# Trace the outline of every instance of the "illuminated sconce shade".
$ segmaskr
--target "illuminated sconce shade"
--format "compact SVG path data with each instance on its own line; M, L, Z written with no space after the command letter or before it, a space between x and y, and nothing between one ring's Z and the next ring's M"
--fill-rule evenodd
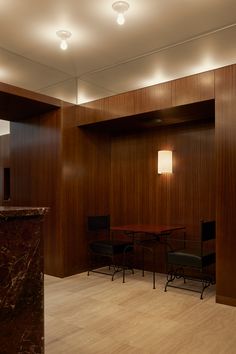
M158 151L158 174L167 173L172 173L172 151L162 150L160 151Z

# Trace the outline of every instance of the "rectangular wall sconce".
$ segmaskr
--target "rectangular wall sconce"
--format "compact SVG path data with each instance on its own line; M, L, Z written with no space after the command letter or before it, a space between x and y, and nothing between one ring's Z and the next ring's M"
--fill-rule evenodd
M172 173L172 151L162 150L160 151L158 151L158 174L167 173Z

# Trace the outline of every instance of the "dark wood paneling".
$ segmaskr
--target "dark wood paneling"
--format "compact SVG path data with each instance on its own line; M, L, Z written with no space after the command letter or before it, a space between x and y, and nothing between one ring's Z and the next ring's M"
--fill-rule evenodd
M231 297L227 297L218 295L216 295L216 302L218 303L225 304L231 306L236 306L236 298Z
M112 225L139 223L152 224L186 224L188 237L199 238L200 222L203 218L207 220L215 218L215 161L214 138L214 124L195 125L188 127L181 127L165 128L142 134L124 135L112 138L111 167L111 205ZM168 149L173 151L174 166L172 175L157 175L157 150ZM163 265L159 259L158 270L164 271Z
M61 131L61 120L60 111L56 110L30 119L19 123L11 123L11 153L12 175L12 194L11 205L26 206L39 206L50 207L49 215L46 217L44 226L45 268L46 273L61 276L64 274L64 242L61 232Z
M134 104L134 95L133 91L129 91L131 92L128 92L109 97L105 99L104 100L104 110L105 118L103 119L117 118L123 116L127 116L132 115L135 113Z
M45 113L56 108L61 106L61 101L44 95L35 93L30 91L14 87L6 84L0 83L0 119L12 121L19 121L23 119L32 117L36 115Z
M137 90L133 91L135 108L135 114L140 114L140 113L152 111L161 109L168 108L172 106L172 87L171 82L166 82L168 83L164 83L155 85Z
M10 135L8 134L6 135L0 136L0 204L2 205L6 205L9 203L6 201L4 201L4 168L9 168L10 166Z
M77 107L76 118L78 127L79 126L83 126L81 125L92 123L103 120L104 112L103 114L104 99L100 99L98 100L86 103Z
M236 303L236 283L235 279L236 267L236 259L235 255L236 245L236 220L235 216L236 196L236 186L235 182L236 178L236 65L216 70L215 74L216 80L216 136L217 168L216 172L217 178L217 203L216 207L217 225L217 299L229 299L225 303Z
M190 76L179 79L172 81L172 106L176 106L190 103L197 102L205 100L214 99L214 71L209 71L203 73Z
M112 223L173 221L185 223L193 237L198 234L200 218L214 218L216 201L217 209L217 301L234 305L236 297L236 284L233 280L236 269L234 257L236 225L234 216L235 202L235 144L236 128L235 118L236 106L236 65L216 70L216 117L217 183L215 188L214 149L214 128L210 125L191 127L161 128L157 131L130 134L126 133L122 136L113 136L111 142L107 133L79 128L76 125L138 114L149 110L169 107L171 84L172 107L211 99L215 96L213 71L196 75L171 82L91 102L76 108L76 114L70 106L63 107L63 129L60 123L60 112L51 112L40 117L36 116L31 122L13 123L13 162L14 180L13 187L15 204L52 206L51 219L47 226L46 247L47 267L53 275L68 275L86 268L86 216L90 214L111 212L112 216ZM156 175L156 156L159 147L173 149L175 159L174 174L168 177ZM161 99L161 87L165 93ZM16 94L10 90L5 92Z
M110 170L110 137L105 133L94 133L77 127L77 119L74 107L66 106L63 110L63 169L63 201L62 203L64 212L62 216L62 220L63 233L65 240L65 274L68 275L87 269L87 225L86 223L88 215L109 214Z
M164 83L128 92L86 103L79 107L79 112L78 125L82 125L116 118L129 116L159 109L171 107L172 92L171 83Z
M214 71L207 72L160 84L128 92L86 103L79 107L80 110L77 117L78 125L83 125L116 118L130 116L136 114L141 114L147 112L201 101L214 99Z
M91 102L86 103L78 107L78 124L76 125L81 125L105 120L110 119L119 118L117 117L127 116L131 115L135 113L134 104L134 96L133 91L101 99Z
M21 97L27 100L31 100L37 102L47 104L51 106L51 105L55 107L60 107L62 101L58 99L42 94L25 89L21 88L15 86L0 82L0 92L2 93L6 93L12 96L13 97Z
M190 234L195 238L199 233L199 225L202 218L214 218L215 204L214 205L215 187L213 181L208 193L208 179L205 180L205 172L214 175L214 166L210 173L204 164L205 160L212 160L212 166L215 161L211 158L214 153L214 128L210 129L210 140L207 133L201 133L199 138L199 129L194 136L195 127L186 127L189 134L183 134L185 138L180 137L180 132L176 136L169 132L169 128L160 127L160 132L149 132L156 126L145 127L145 133L142 126L142 133L134 133L137 127L137 120L141 114L145 116L157 112L162 112L170 124L190 119L182 113L178 115L174 109L176 105L194 103L214 99L214 72L208 72L172 82L157 85L87 103L77 108L76 120L78 125L88 125L84 133L84 148L86 144L86 134L90 145L94 141L93 149L87 144L87 148L91 153L90 164L87 160L81 163L86 168L93 170L98 163L98 146L104 146L101 142L97 145L98 137L105 131L122 135L118 137L113 137L111 141L112 146L111 165L112 176L111 183L111 189L105 188L107 192L111 193L111 206L110 211L112 218L112 222L119 223L154 222L183 222L189 229ZM150 157L146 159L147 155L153 156L152 145L157 138L159 144L166 145L169 140L171 146L180 144L181 157L180 162L183 158L183 149L188 156L187 163L190 171L185 169L177 175L182 177L183 184L180 177L172 179L173 176L158 176L153 172L156 168L156 160L150 161ZM86 195L87 204L97 203L98 209L106 210L104 203L100 200L102 193L97 188L98 193L94 199L93 192ZM199 120L209 118L209 114L202 108L192 110ZM96 187L95 174L91 173L91 178L87 180L87 184L92 192ZM197 167L199 163L203 163L205 170L203 175ZM197 162L191 162L191 154L195 157L201 155ZM103 168L108 171L109 160L105 159ZM119 155L123 165L116 161L116 150ZM163 270L163 256L159 264L159 269ZM127 133L125 128L128 124L129 132L133 129L133 133ZM204 160L203 156L205 151L209 151ZM85 206L85 210L89 213L89 207ZM202 211L206 211L206 215L201 215ZM193 197L196 203L190 202ZM214 118L214 108L211 116ZM197 198L193 191L199 194ZM84 184L84 191L88 188ZM92 128L91 123L96 123ZM173 128L176 133L178 128ZM107 139L99 139L103 142ZM204 182L207 186L204 190ZM168 113L166 117L164 111ZM156 149L157 155L158 145Z
M106 120L94 123L87 124L83 126L87 128L98 132L102 132L106 131L112 134L119 134L123 133L150 130L158 127L159 128L164 126L177 125L181 124L186 123L186 124L198 121L198 122L205 121L209 120L214 121L215 117L215 104L214 100L208 100L194 103L170 108L162 109L134 115L126 117L122 117L114 119Z

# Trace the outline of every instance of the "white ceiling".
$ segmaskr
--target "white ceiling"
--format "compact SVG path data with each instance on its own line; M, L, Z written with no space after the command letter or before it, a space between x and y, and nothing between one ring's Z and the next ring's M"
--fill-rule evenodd
M117 26L116 15L112 8L112 3L116 0L0 0L0 81L47 94L75 103L80 103L188 75L231 64L236 62L236 0L127 0L131 6L126 14L126 22L124 26ZM65 29L71 31L72 35L68 42L69 46L67 51L60 50L56 30Z

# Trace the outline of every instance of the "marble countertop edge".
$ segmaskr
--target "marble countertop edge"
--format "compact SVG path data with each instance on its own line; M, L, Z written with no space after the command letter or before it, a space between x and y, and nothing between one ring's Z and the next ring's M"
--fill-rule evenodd
M25 207L19 206L21 207L13 206L0 206L0 219L3 219L15 217L24 217L39 216L43 216L49 212L49 208L47 207Z

